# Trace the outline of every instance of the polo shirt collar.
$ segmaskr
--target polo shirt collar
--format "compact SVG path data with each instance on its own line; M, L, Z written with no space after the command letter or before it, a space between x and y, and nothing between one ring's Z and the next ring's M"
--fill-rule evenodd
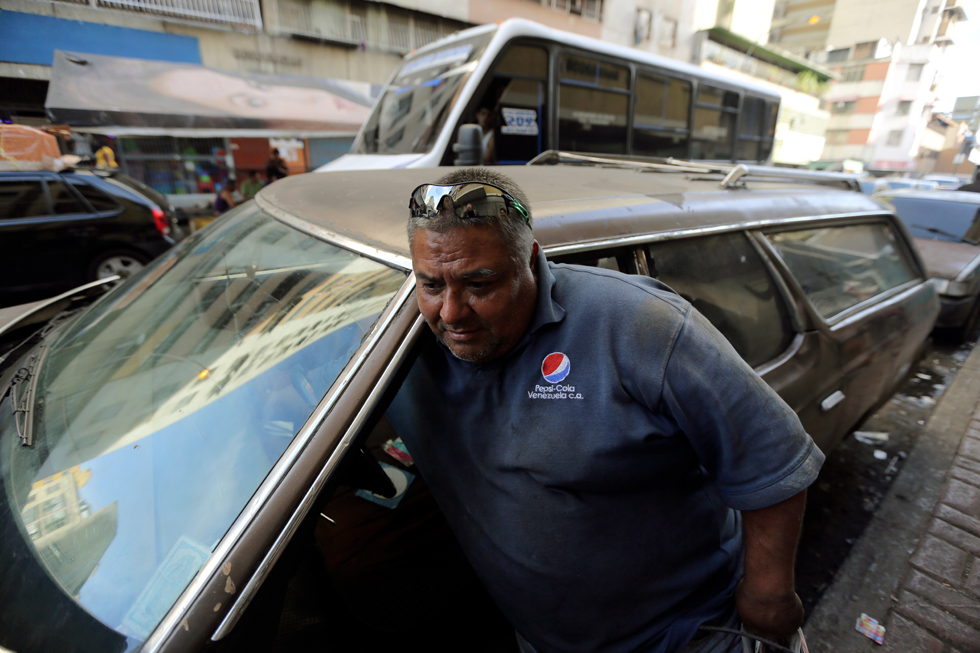
M565 309L552 298L555 282L555 278L543 251L539 251L537 263L537 293L535 313L529 330L532 334L545 325L561 322L565 315Z

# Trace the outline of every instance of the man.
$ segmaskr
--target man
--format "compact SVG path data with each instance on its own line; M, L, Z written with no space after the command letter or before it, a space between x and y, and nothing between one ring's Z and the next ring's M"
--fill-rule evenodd
M257 170L249 170L246 180L242 183L241 190L242 194L246 200L250 200L254 198L258 191L263 187L263 183L261 179L259 179Z
M975 174L972 183L967 184L960 187L956 190L963 191L976 192L980 192L980 169Z
M475 115L476 120L481 129L482 135L481 140L483 152L483 163L488 164L495 162L494 131L493 109L486 106L481 106L477 111Z
M746 629L770 638L786 638L802 623L803 609L793 587L793 562L807 488L824 460L795 415L741 359L719 333L684 300L653 279L599 269L548 263L534 240L529 202L512 180L488 169L451 172L438 186L422 186L412 195L409 236L420 309L435 337L425 341L417 361L388 412L481 580L516 630L523 651L621 651L692 652L741 651L739 636L698 630L701 625ZM465 202L473 202L478 218L465 218Z
M278 148L273 148L266 166L266 176L270 184L281 178L288 176L288 167L284 159L281 158Z

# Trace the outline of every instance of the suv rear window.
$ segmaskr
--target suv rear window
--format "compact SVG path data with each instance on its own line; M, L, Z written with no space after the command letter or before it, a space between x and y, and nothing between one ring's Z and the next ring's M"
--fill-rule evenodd
M815 309L825 318L831 318L856 305L916 278L917 274L906 258L890 225L879 223L830 227L766 234L768 238L799 283Z
M722 333L746 362L755 367L772 360L788 347L793 336L787 309L772 276L743 232L656 243L647 245L647 256L651 274L669 286L686 299Z

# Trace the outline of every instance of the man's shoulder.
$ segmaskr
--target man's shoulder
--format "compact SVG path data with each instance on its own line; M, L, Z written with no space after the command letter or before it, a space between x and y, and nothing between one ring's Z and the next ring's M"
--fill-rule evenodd
M658 280L642 275L632 275L602 268L578 265L549 263L552 273L555 277L559 301L572 302L604 308L614 308L620 306L633 306L639 301L650 310L657 310L673 314L682 319L689 309L689 304L673 290Z

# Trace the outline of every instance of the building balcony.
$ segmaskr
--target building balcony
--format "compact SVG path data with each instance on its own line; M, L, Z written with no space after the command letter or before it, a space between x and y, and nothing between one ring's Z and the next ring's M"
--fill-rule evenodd
M85 6L95 9L104 9L136 13L156 18L202 23L236 29L243 29L251 31L261 31L263 24L259 0L57 0L69 4Z

